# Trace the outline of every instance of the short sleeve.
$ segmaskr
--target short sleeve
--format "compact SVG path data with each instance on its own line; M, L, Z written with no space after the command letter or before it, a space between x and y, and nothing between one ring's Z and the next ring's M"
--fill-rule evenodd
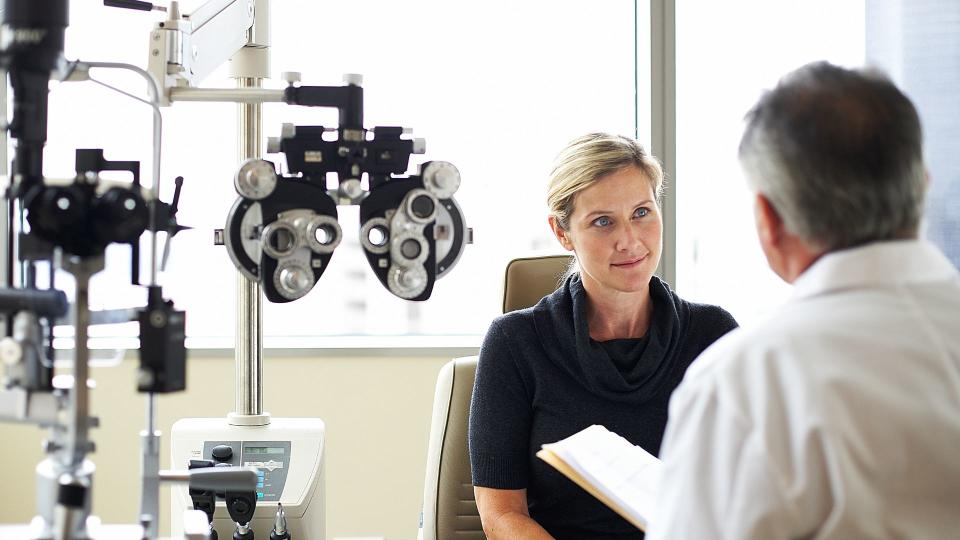
M527 487L529 472L529 444L531 425L531 399L520 372L514 352L516 348L502 318L494 321L487 333L481 348L471 403L469 422L469 447L473 482L475 486L502 489L523 489Z

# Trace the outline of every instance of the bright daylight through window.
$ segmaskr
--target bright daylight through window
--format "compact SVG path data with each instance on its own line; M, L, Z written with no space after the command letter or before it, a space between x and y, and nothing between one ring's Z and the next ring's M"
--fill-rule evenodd
M648 3L622 0L600 2L562 1L455 3L432 0L404 3L382 0L326 2L288 0L273 3L273 87L280 87L279 71L300 71L305 84L339 84L343 73L364 74L366 124L407 126L427 141L427 154L416 158L451 161L464 178L457 198L475 238L455 269L437 283L432 297L425 303L408 303L387 293L370 270L360 248L357 207L341 207L339 220L345 235L326 272L306 298L288 304L264 306L265 339L345 335L481 335L499 310L503 268L510 258L561 251L546 226L545 183L553 157L573 137L595 129L645 138L649 113L649 29L635 14L648 11ZM956 152L960 121L952 102L960 86L960 71L931 68L960 61L956 40L960 6L947 0L810 2L748 0L739 2L677 2L677 171L666 183L677 199L676 289L688 299L722 305L745 324L779 305L790 289L769 271L755 239L750 198L736 157L743 116L760 94L790 70L816 59L848 66L877 65L888 71L916 102L923 118L932 179L927 235L960 264L957 203L960 165ZM164 181L169 194L174 176L185 176L179 220L193 228L174 239L166 278L169 294L186 310L192 344L232 345L236 296L235 271L223 248L212 245L213 228L221 228L235 196L231 179L237 167L236 105L179 103L164 111ZM74 147L104 147L110 159L149 159L149 109L94 85L60 84L52 91L48 175L72 175ZM92 3L73 2L66 55L143 64L146 47L116 45L145 43L153 18ZM263 135L278 135L281 123L334 126L336 112L266 104ZM113 284L93 296L111 308L142 303L142 289L118 286L126 265L111 264L93 283ZM308 36L283 31L289 20L316 20L317 30ZM94 25L111 29L98 41L72 39L71 32ZM234 86L223 68L207 80L204 86ZM365 20L363 36L341 21ZM139 90L140 80L118 78L110 80ZM122 261L124 248L113 248L110 257ZM94 331L116 333L122 329L101 326Z
M677 3L677 64L678 290L690 298L723 306L743 324L781 303L790 290L768 268L756 240L753 223L752 202L736 156L745 114L765 89L772 88L783 74L805 63L821 59L849 66L862 65L864 54L863 3L820 0L811 2L763 1L709 3ZM831 17L821 17L825 9L831 13Z
M551 163L557 152L573 137L595 129L630 135L636 132L635 43L635 6L633 1L583 2L578 1L474 2L364 0L355 2L284 1L272 3L272 87L281 88L280 71L301 71L303 84L337 85L345 73L362 73L365 90L365 124L405 126L426 140L427 155L413 157L410 173L425 159L450 161L459 168L463 180L456 197L475 236L456 267L437 283L428 302L410 304L388 293L372 273L359 245L357 207L341 207L339 220L345 236L321 279L307 296L293 303L264 305L264 333L267 345L278 337L310 337L332 335L481 335L499 310L503 268L510 258L559 250L546 225L545 186ZM193 345L208 343L232 347L236 298L235 270L223 248L213 245L213 229L222 227L236 195L232 179L237 167L236 105L179 103L164 110L163 182L169 196L175 175L185 177L178 220L191 228L173 240L164 290L187 314L187 330ZM109 159L140 159L149 163L150 109L93 84L56 84L50 98L50 129L47 174L71 176L74 147L104 147ZM146 14L106 8L95 2L73 2L66 51L67 57L145 64L148 34L155 18ZM99 309L141 304L143 291L122 285L127 264L112 263L93 282ZM264 105L264 136L279 135L281 123L336 126L336 112L268 104ZM138 92L143 82L105 72L100 77ZM234 87L223 68L203 83L205 87ZM74 33L94 26L106 29L98 41L76 39ZM315 21L315 31L307 34L284 31L293 21ZM125 247L110 251L111 260L125 260ZM345 21L364 20L362 35ZM644 55L647 41L645 29L638 42ZM118 327L99 327L93 331L118 333ZM323 339L302 343L323 346ZM186 11L198 2L182 2Z
M960 87L960 69L943 69L960 63L956 38L960 27L960 4L941 0L891 0L843 1L817 0L805 2L751 0L734 2L677 2L677 6L678 290L688 298L721 305L731 311L743 325L781 305L790 289L769 270L755 237L751 199L736 156L745 114L765 89L772 88L780 77L803 64L821 59L849 67L869 65L884 69L916 103L925 129L925 154L933 178L928 203L926 236L940 246L960 266L960 212L956 211L960 197L960 159L955 151L960 141L960 117L954 103Z

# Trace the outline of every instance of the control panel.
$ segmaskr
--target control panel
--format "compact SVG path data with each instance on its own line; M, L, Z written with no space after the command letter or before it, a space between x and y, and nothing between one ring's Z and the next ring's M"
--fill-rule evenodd
M211 460L218 466L239 466L252 467L258 469L257 498L258 502L280 502L291 461L291 441L230 441L216 440L203 442L203 459Z
M325 427L322 420L314 418L272 418L269 424L260 426L233 425L227 418L195 418L176 421L171 431L171 464L176 468L186 468L192 462L204 461L218 467L253 467L258 471L257 498L252 523L256 539L268 539L280 504L285 512L287 525L292 537L322 540L325 536L325 491L324 487ZM186 485L178 485L171 488L171 536L182 537L182 516L184 510L193 509L195 504ZM213 525L221 538L232 538L235 526L230 518L223 493L208 501L213 508Z

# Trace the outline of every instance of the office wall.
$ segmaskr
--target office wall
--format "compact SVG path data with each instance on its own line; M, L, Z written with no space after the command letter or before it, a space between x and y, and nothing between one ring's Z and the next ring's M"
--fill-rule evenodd
M264 371L264 409L276 416L320 416L327 425L327 538L358 536L381 536L395 540L416 539L434 386L439 369L449 358L451 351L401 356L352 357L348 356L310 358L305 356L267 352ZM94 485L94 513L108 523L134 523L139 506L139 432L145 424L145 399L134 391L137 361L132 356L113 368L94 368L91 375L98 384L92 395L92 412L100 417L101 425L91 433L99 448L91 457L97 467ZM161 468L169 468L169 433L172 422L185 417L218 417L234 410L234 362L231 353L191 355L187 392L158 397L158 427L164 434ZM0 424L0 463L4 463L4 487L0 507L0 523L25 523L35 514L34 466L44 457L40 447L46 432L33 426ZM161 489L162 534L169 533L169 491Z

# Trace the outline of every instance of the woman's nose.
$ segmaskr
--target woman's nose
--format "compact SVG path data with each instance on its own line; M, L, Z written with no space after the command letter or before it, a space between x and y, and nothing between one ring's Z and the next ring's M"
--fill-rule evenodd
M641 243L640 234L636 226L632 222L619 227L617 238L616 249L619 251L632 251L637 245Z

